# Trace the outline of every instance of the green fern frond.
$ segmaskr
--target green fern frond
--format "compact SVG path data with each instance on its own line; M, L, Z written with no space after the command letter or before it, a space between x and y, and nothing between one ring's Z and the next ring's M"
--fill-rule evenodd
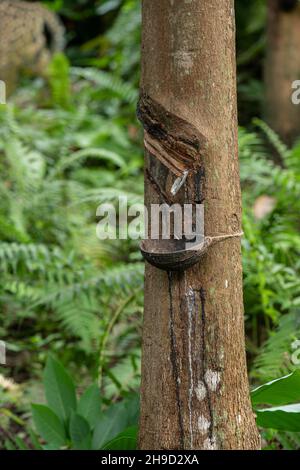
M291 359L292 351L292 342L300 338L300 319L299 312L294 313L294 312L283 316L280 318L278 326L275 332L272 332L264 345L255 361L252 375L259 378L259 380L263 383L288 374L297 367L293 364Z
M270 128L265 122L257 118L253 120L253 123L262 130L268 139L271 144L278 153L279 155L282 159L284 161L289 158L290 152L290 151L287 146L283 143L277 133Z
M115 295L127 294L138 288L142 288L144 267L142 263L127 265L123 265L109 269L106 269L103 273L88 277L87 272L83 272L74 274L73 282L66 284L60 286L56 284L47 286L46 293L39 300L34 307L42 305L53 305L58 301L70 302L81 297L83 294L87 295L92 292L104 297L113 291Z
M69 75L70 77L70 64L66 56L61 53L57 53L53 58L48 68L48 78L51 91L52 95L52 104L66 109L70 108L71 102L71 85Z
M71 70L72 75L78 78L82 78L91 82L97 86L111 91L117 96L123 100L129 103L135 103L137 99L138 95L136 89L130 84L125 82L121 79L112 74L92 68L79 68L73 67Z
M57 247L50 247L46 245L28 243L30 244L10 243L0 243L0 252L1 270L5 272L15 272L20 265L24 265L28 272L36 271L45 272L50 264L59 263L59 267L63 265L63 261L65 257L64 253Z
M53 307L57 318L65 330L75 337L80 338L81 342L79 346L81 349L89 353L97 351L99 346L99 335L100 331L99 312L95 312L95 309L100 308L96 301L91 301L90 297L86 295L81 295L80 298L72 302L65 300L54 302Z
M141 353L140 349L134 349L127 356L120 360L118 362L115 366L109 368L109 374L106 375L104 382L104 391L105 395L108 399L112 399L117 396L121 393L125 392L129 392L138 388L140 384L140 378L141 370L140 372Z
M69 168L73 168L77 166L82 165L86 159L91 158L102 160L109 162L121 168L125 166L125 163L123 158L115 152L106 149L100 148L89 148L73 152L70 156L60 159L56 167L56 172L58 173L64 171Z

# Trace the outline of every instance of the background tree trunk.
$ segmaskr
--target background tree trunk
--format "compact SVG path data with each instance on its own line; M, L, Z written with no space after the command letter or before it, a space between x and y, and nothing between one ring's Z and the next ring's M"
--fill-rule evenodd
M258 449L260 441L250 403L245 354L240 239L231 239L214 246L199 264L183 273L167 273L146 265L141 400L140 449ZM231 234L241 229L241 203L237 143L236 80L234 0L200 2L191 0L143 0L143 28L141 93L149 96L169 111L196 127L207 140L199 158L200 169L188 178L187 191L182 190L179 199L205 203L205 235ZM165 193L158 189L167 189L172 176L155 157L146 150L146 204L163 202Z
M299 51L300 39L300 3L296 0L268 0L268 15L267 38L266 60L265 75L266 97L266 118L269 124L281 137L288 144L292 144L296 137L300 137L300 106L293 104L291 100L292 92L292 83L296 80L300 80L300 55Z

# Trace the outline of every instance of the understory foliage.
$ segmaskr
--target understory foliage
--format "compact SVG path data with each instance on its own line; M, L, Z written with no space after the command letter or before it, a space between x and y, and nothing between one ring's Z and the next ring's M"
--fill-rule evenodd
M60 13L67 26L68 47L65 55L56 56L49 68L47 81L39 79L23 85L0 111L0 339L7 341L7 365L0 370L0 448L101 448L117 437L120 449L135 442L137 417L132 410L138 408L136 397L140 380L140 355L141 317L143 306L143 265L136 241L101 241L96 238L97 208L102 201L117 204L118 195L126 196L129 203L143 202L143 175L142 134L135 117L137 95L140 30L140 2L136 0L75 1L58 0L45 3ZM265 1L256 0L249 5L237 0L238 33L239 101L243 126L239 133L240 163L243 194L243 241L244 291L246 335L251 385L256 386L288 374L299 368L300 250L300 141L289 150L263 121L250 121L250 117L258 115L262 96L261 77L264 40ZM263 431L265 448L300 448L300 434L280 429ZM72 395L72 408L65 417L57 407L48 391L61 380L67 385L55 391L63 397ZM92 422L86 410L91 404L99 410L98 422ZM108 438L104 440L108 419L115 425ZM52 435L45 431L44 422L52 423ZM131 396L135 397L126 416L127 403Z
M19 436L4 436L4 445L6 449L13 450L21 449L26 450L55 450L59 449L88 450L114 450L120 448L124 450L132 450L136 448L137 434L137 427L139 412L139 399L138 394L134 393L129 394L119 402L106 406L102 401L98 385L94 383L84 390L79 398L74 382L71 377L59 361L49 355L43 376L43 381L45 389L46 404L33 403L31 409L36 432L29 427L27 439L23 439Z
M1 336L8 340L9 375L27 386L3 381L2 427L12 421L23 437L29 402L36 401L37 385L49 350L58 355L77 379L84 375L87 385L94 379L100 387L102 399L107 405L139 387L143 267L136 242L101 241L96 238L96 209L100 202L116 202L118 195L126 195L129 202L142 202L143 182L139 131L132 119L137 92L127 83L95 68L71 68L65 56L57 56L51 65L47 89L38 80L34 87L20 89L8 106L0 108L1 160L0 201L1 237L0 248L1 270L0 300L1 304ZM243 221L245 236L243 241L244 285L247 342L253 382L260 383L279 377L295 369L296 365L292 363L293 343L300 335L298 312L300 299L299 256L300 239L298 221L300 182L300 144L288 150L264 123L256 120L251 132L240 129L239 140L244 212ZM32 430L22 442L34 447ZM290 434L280 433L275 439L290 440ZM273 150L277 152L280 163L274 163ZM19 443L6 437L6 441L15 447Z
M130 203L142 200L141 153L137 143L138 130L130 123L136 92L130 86L94 69L70 69L68 62L63 56L57 56L51 65L49 76L49 93L38 81L33 88L21 90L9 104L0 109L0 222L0 240L1 280L0 289L1 337L7 340L8 364L12 366L11 375L19 382L19 368L25 379L38 377L48 349L56 351L62 360L75 365L77 361L89 370L105 391L107 399L113 400L122 393L137 387L140 357L139 345L142 296L143 267L135 242L101 241L96 238L96 208L103 201L114 203L119 194L127 196ZM105 89L106 99L101 99ZM109 374L104 373L109 364Z
M243 257L245 278L244 283L244 294L248 348L255 358L252 370L252 375L262 381L274 379L289 372L296 366L291 363L292 343L300 337L300 281L299 276L300 262L299 257L300 241L298 216L300 208L299 196L300 192L300 143L296 143L291 150L287 149L274 132L262 121L254 120L258 132L251 133L241 130L240 135L240 162L244 204L244 213L243 224L245 233ZM280 163L274 163L274 150L280 159Z

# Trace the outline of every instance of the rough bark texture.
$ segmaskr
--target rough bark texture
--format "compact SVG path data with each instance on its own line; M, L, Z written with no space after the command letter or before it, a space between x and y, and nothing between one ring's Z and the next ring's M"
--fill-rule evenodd
M300 106L293 104L291 100L292 92L292 83L296 80L300 80L300 55L299 51L300 37L300 6L299 2L290 0L268 0L267 54L265 72L266 98L266 118L269 124L282 138L287 144L291 144L296 138L300 136Z
M141 400L140 449L258 449L259 437L250 403L245 356L240 239L231 239L215 245L198 265L182 273L167 273L146 264ZM227 234L241 231L241 201L238 164L236 92L234 0L210 1L186 0L143 0L142 93L198 130L199 135L204 136L197 155L200 162L192 168L186 184L176 197L176 202L203 202L205 206L205 235ZM146 151L146 204L162 202L176 176L147 146Z

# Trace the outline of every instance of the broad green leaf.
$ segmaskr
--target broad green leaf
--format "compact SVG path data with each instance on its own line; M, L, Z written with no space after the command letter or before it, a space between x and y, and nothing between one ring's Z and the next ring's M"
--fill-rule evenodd
M293 432L300 432L300 404L293 405L289 405L280 407L267 408L269 409L256 410L257 418L257 424L261 427Z
M91 430L89 424L85 418L76 413L72 413L70 421L70 434L72 442L74 448L78 450L91 450Z
M50 451L57 450L57 447L53 445L49 444L46 444L42 446L42 450Z
M103 448L103 450L136 450L137 444L137 436L138 430L136 426L133 426L120 433L119 435L106 444Z
M79 401L77 409L78 413L85 418L88 422L91 428L94 428L95 424L99 420L101 413L101 401L99 387L95 384L93 384L84 392Z
M129 396L123 401L126 410L127 416L127 425L128 427L137 426L139 421L140 407L140 398L139 394L136 393Z
M253 405L265 404L274 405L284 405L294 403L300 401L300 371L298 370L291 374L276 380L270 382L264 385L259 387L252 391L251 396Z
M45 441L56 448L60 448L65 444L66 440L66 436L64 427L61 421L51 409L45 405L33 404L32 409L33 418L36 428L38 432Z
M44 380L45 392L48 404L57 415L66 423L70 417L71 411L76 409L76 396L74 383L69 375L61 364L49 355L44 373Z
M101 449L107 442L111 440L123 431L127 426L127 413L125 408L124 403L118 403L109 407L103 414L101 418L96 425L94 430L92 444L92 448L95 450Z

